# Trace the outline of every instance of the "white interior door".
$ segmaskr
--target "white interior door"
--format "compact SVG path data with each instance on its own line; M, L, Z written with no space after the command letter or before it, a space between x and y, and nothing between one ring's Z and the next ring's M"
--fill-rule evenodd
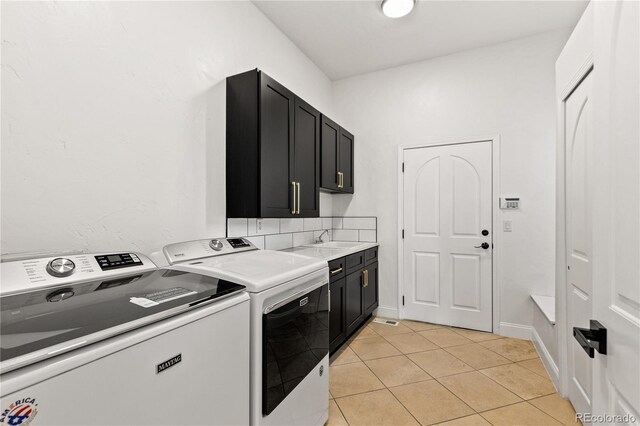
M640 24L640 2L619 1L614 2L596 2L594 11L596 18L595 36L596 44L594 53L598 72L594 94L597 100L595 151L598 166L593 169L596 179L594 213L597 220L594 229L594 290L593 317L607 327L607 355L596 353L592 362L594 370L594 393L593 414L608 414L622 417L609 419L611 423L640 424Z
M592 82L594 73L592 70L565 101L565 146L566 214L567 268L567 314L569 331L567 336L572 336L573 327L589 328L589 322L592 317L592 249L591 238L592 218L591 211L592 182L590 170L593 147L593 107ZM591 362L585 351L575 339L571 338L568 343L569 396L577 412L591 412L592 388Z
M403 318L488 331L492 330L492 141L408 149L404 150L403 207L403 224L404 230L403 249Z

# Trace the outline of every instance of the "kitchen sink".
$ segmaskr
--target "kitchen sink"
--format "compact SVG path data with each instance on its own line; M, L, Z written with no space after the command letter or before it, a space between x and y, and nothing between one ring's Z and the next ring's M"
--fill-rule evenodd
M358 246L364 244L360 242L347 242L335 241L331 241L329 242L317 243L312 245L308 245L308 247L334 248L350 248Z

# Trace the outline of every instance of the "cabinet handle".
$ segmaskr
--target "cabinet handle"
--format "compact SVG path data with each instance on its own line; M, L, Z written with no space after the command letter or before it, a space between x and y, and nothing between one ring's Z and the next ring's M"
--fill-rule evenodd
M338 183L337 181L337 186L339 189L343 188L343 173L338 171L337 173L337 177Z
M330 271L330 274L333 275L337 274L338 273L342 272L343 268L341 267L335 269Z
M297 189L297 210L296 214L300 214L300 183L298 182L296 183Z
M292 181L291 184L292 184L292 188L293 200L291 214L296 214L296 185L295 181Z
M367 287L368 285L368 270L364 270L362 271L363 281L363 287Z

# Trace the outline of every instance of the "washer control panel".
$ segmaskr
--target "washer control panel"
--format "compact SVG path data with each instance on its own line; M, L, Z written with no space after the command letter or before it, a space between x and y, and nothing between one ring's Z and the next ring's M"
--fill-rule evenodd
M247 238L215 238L210 239L190 241L179 243L171 244L164 247L163 252L169 264L173 264L183 262L210 257L229 254L258 249Z
M0 263L0 280L3 284L0 288L0 294L4 295L53 286L57 287L82 281L99 280L110 278L115 278L124 274L142 273L158 269L152 261L140 253L121 253L74 254L59 256L43 257L18 260ZM67 293L59 295L60 298L70 297Z
M122 253L118 254L110 254L95 256L96 260L103 271L108 270L142 265L142 262L138 256L134 253Z

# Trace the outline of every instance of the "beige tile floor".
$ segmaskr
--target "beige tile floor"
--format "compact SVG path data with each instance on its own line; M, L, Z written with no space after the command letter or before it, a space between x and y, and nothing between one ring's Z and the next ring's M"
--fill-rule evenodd
M397 327L369 322L332 357L330 367L330 410L328 426L343 425L507 425L542 425L576 424L572 405L557 394L533 345L528 341L501 337L493 334L411 321L402 321Z

